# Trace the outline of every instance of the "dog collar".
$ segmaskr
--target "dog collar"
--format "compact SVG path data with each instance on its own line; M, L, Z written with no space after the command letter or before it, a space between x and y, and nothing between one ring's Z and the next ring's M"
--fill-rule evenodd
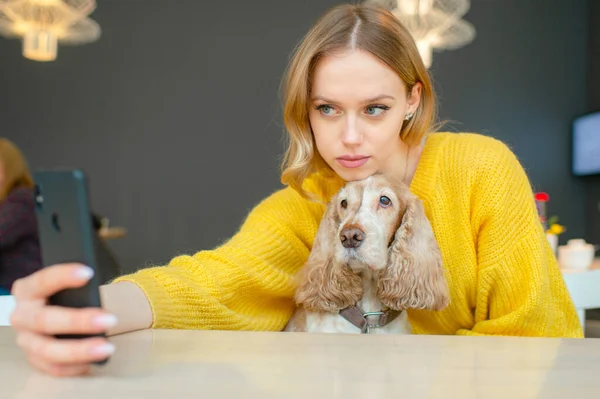
M370 330L383 327L390 323L400 315L402 311L385 308L380 311L370 312L364 312L356 305L345 308L339 311L339 314L345 319L361 330L361 333L366 334L370 333ZM375 322L372 321L376 316L377 318Z

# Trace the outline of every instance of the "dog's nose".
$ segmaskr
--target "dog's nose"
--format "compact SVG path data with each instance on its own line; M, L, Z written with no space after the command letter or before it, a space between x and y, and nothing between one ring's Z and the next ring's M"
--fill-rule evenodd
M356 248L360 246L365 237L364 232L358 228L343 228L340 234L340 238L342 245L346 248Z

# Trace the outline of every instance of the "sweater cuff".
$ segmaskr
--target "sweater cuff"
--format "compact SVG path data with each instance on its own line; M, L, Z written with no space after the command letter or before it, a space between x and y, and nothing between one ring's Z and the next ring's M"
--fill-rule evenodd
M180 318L174 305L172 297L169 293L164 284L161 283L161 276L160 272L156 273L159 267L139 271L135 273L119 277L113 280L111 284L127 281L136 284L144 293L150 305L152 313L152 323L150 328L172 328L177 324L177 320Z

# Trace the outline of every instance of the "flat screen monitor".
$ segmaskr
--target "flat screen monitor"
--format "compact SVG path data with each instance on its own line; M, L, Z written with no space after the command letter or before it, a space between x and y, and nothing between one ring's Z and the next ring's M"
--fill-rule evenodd
M572 173L577 176L600 175L600 111L581 116L575 119L573 124L572 139Z

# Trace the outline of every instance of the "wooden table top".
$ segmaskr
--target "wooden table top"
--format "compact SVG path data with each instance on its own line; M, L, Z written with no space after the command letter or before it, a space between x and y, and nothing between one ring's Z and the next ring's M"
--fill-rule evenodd
M118 350L106 366L95 367L91 376L72 378L56 378L38 373L29 366L14 342L14 332L7 326L0 329L0 397L25 399L32 398L162 398L340 398L461 398L509 399L532 398L597 398L600 390L600 339L566 339L490 337L350 335L290 333L158 330L147 330L111 337Z

